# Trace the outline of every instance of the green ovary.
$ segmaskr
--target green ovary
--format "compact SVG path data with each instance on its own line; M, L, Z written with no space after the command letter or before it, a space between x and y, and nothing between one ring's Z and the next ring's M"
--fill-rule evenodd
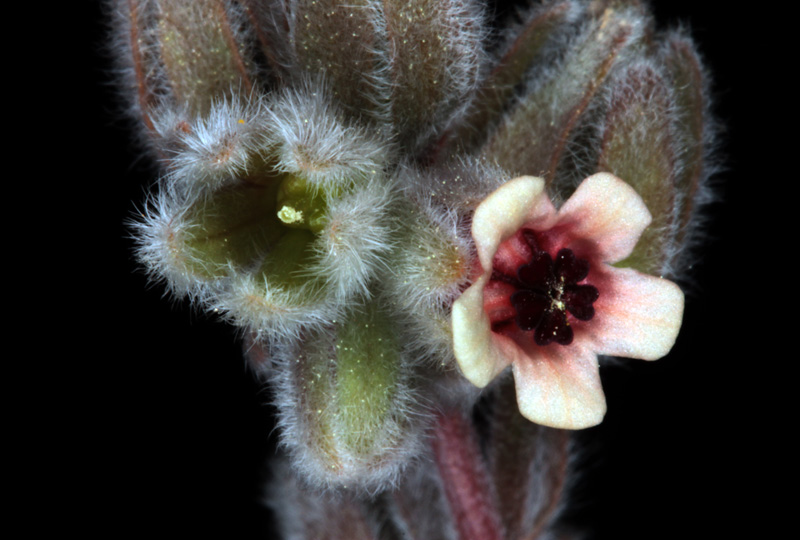
M314 233L319 233L324 227L326 223L327 205L325 193L321 188L312 184L304 178L291 174L287 174L279 186L276 201L277 217L286 227L310 230Z

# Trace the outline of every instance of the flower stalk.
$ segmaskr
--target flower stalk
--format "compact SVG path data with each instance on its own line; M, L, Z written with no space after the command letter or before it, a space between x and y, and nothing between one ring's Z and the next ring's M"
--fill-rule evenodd
M447 411L439 414L435 421L433 440L433 455L453 517L459 538L465 540L502 540L501 524L492 495L488 475L474 431L471 424L460 411Z

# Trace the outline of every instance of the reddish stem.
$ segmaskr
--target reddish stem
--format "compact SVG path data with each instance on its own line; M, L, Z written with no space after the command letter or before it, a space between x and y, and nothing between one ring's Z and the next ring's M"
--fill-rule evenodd
M491 496L488 475L471 423L459 411L449 411L439 415L437 422L433 443L434 459L437 466L460 540L502 540L500 520Z

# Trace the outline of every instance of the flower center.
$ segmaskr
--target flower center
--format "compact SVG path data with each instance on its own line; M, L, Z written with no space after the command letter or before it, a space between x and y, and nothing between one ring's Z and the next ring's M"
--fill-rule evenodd
M287 173L279 185L276 202L277 216L282 223L288 227L296 229L306 229L318 234L326 225L327 204L321 187L312 185L308 180L296 175Z
M578 284L588 276L590 266L587 260L577 258L570 249L560 249L554 258L547 252L539 248L534 231L525 228L520 235L533 253L527 263L519 265L514 276L495 267L490 280L510 285L510 302L513 309L506 312L504 319L493 319L493 326L497 329L513 321L522 331L533 331L533 338L536 344L542 346L555 342L566 346L573 341L574 334L567 316L567 311L577 320L586 321L592 319L595 313L593 304L599 296L598 289L589 284Z

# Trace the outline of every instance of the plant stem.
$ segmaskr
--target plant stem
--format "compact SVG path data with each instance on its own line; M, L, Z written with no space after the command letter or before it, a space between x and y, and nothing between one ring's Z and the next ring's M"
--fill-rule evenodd
M440 475L460 540L502 540L500 520L489 490L488 475L472 425L460 411L449 411L440 414L437 421L433 443L434 459Z

